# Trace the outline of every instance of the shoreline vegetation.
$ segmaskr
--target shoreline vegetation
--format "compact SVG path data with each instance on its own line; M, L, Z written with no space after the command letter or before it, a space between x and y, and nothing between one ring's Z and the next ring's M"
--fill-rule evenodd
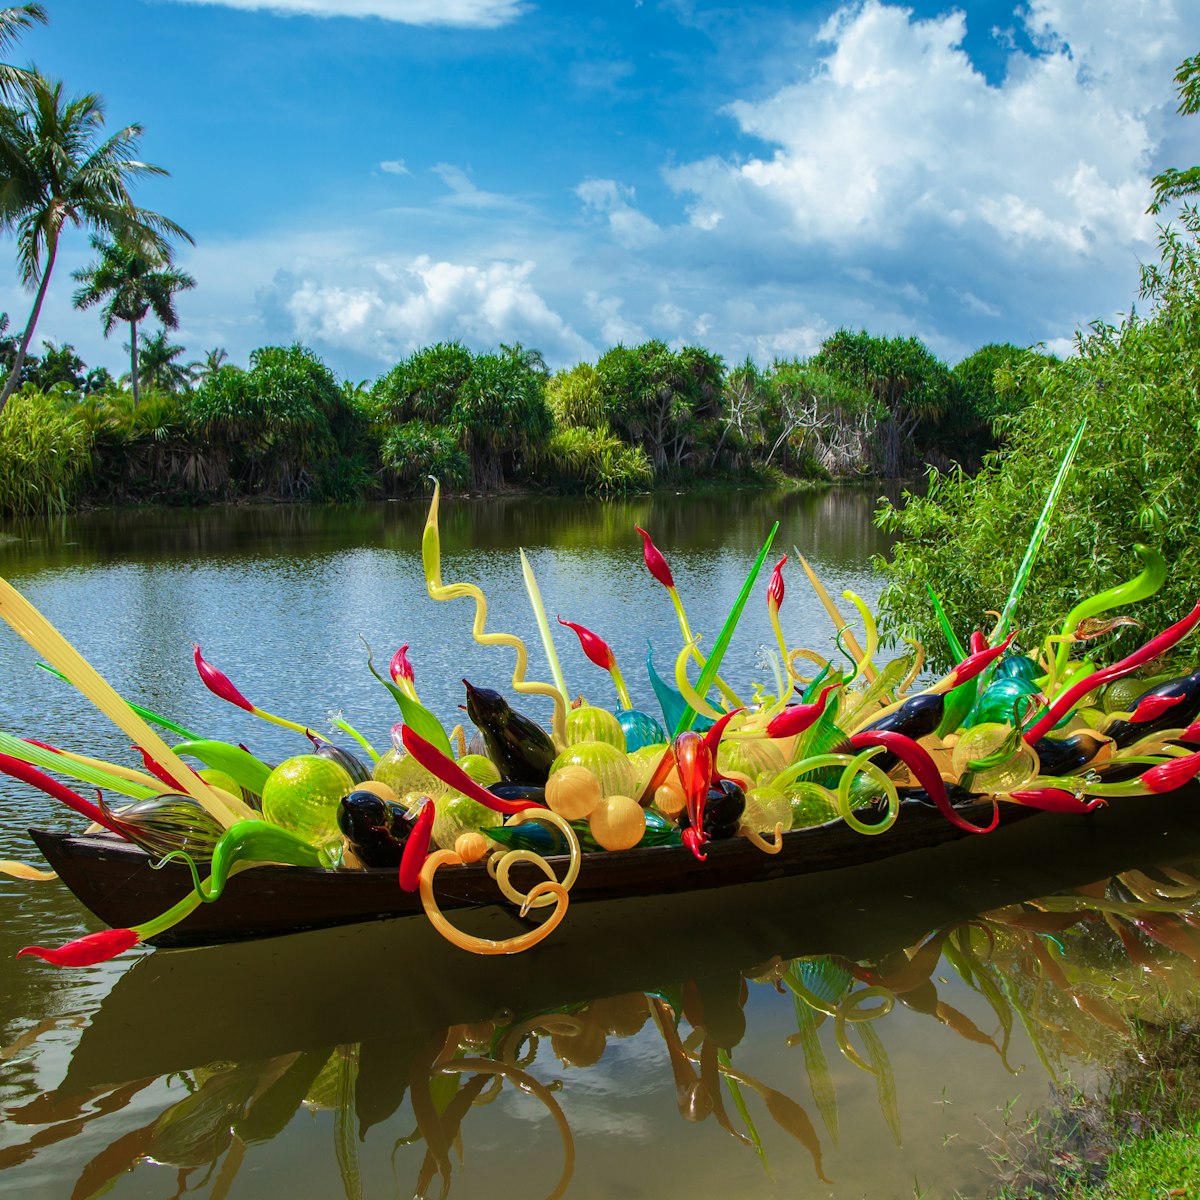
M916 339L842 332L830 337L814 357L758 367L749 360L729 371L718 355L695 346L672 350L660 341L612 348L597 361L550 373L538 352L516 345L480 354L452 341L417 350L371 383L342 384L311 350L300 345L259 348L246 369L231 365L218 350L190 370L174 362L183 349L143 335L140 397L84 364L68 345L25 358L22 384L0 416L0 514L20 515L124 504L196 504L257 499L342 502L418 495L429 474L454 491L482 495L510 489L603 495L718 483L786 486L914 477L926 463L947 468L952 454L974 467L995 444L992 422L1023 404L1022 379L1055 359L1010 345L987 346L951 370ZM14 347L0 325L0 360L12 361Z

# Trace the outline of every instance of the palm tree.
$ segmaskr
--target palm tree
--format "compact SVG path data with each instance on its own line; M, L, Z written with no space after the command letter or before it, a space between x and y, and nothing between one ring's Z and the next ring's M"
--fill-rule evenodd
M176 329L179 322L174 303L175 293L195 287L195 281L190 275L171 266L169 256L153 253L142 244L93 236L90 243L100 256L98 261L72 274L83 286L74 293L74 307L85 309L105 301L101 310L104 336L109 336L118 322L128 322L130 326L131 379L134 405L138 403L140 378L138 324L152 310L165 329Z
M176 361L185 351L185 347L168 342L166 329L161 329L150 335L142 334L140 352L140 382L144 387L173 392L179 390L191 382L191 374L187 366ZM131 376L134 386L134 395L136 399L138 379Z
M0 398L1 412L17 382L44 301L63 230L69 224L112 235L166 256L168 236L192 240L184 230L162 215L134 206L127 188L140 175L166 175L162 168L136 160L135 155L143 129L132 124L101 140L104 119L102 101L92 94L66 100L61 82L48 80L33 72L16 84L20 105L0 108L0 230L16 234L18 264L23 284L36 291L33 307Z
M217 372L228 360L228 353L223 347L216 347L206 352L203 360L194 361L187 366L192 382L200 382Z
M13 6L0 9L0 52L9 49L18 39L22 31L28 28L35 22L45 24L47 20L46 9L39 3L31 3L20 6ZM9 97L15 84L28 77L29 73L8 63L0 63L0 96Z

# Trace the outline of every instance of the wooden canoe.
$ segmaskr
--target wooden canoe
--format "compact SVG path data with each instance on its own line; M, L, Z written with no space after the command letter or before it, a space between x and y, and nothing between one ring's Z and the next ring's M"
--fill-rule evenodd
M684 846L670 846L585 854L570 903L706 890L858 866L971 837L1003 838L1005 830L1037 814L1035 809L1002 803L1000 827L988 835L975 835L959 829L927 803L905 799L897 822L885 833L865 836L836 821L784 834L782 852L769 856L742 838L708 843L706 861L700 862ZM406 916L422 912L419 896L399 889L395 869L334 870L265 865L232 876L220 900L203 906L151 944L166 946L198 946ZM155 870L145 852L108 834L79 836L33 828L29 833L58 875L87 908L110 927L132 926L160 914L191 890L192 881L185 865L174 863ZM445 909L505 903L483 863L442 868L435 878L439 904ZM967 822L987 825L993 813L991 803L975 803L956 809ZM541 874L520 875L519 867L513 880L535 882ZM549 858L562 872L566 859Z

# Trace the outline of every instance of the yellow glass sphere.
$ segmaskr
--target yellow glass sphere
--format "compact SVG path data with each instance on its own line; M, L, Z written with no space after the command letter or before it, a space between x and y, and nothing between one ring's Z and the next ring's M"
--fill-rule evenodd
M589 818L589 829L595 841L606 850L613 851L631 849L640 842L645 832L645 813L633 798L616 794L605 797L592 812Z
M773 832L777 824L782 824L784 833L792 828L793 815L790 800L782 790L771 786L762 786L749 789L746 794L746 806L742 819L743 823L758 832Z
M454 842L454 851L464 863L472 863L481 860L489 851L490 843L486 836L478 832L464 832Z
M681 784L678 779L677 772L673 769L671 774L666 781L656 789L653 799L654 806L667 817L675 817L686 807L686 798Z
M570 746L557 757L551 767L551 775L566 766L582 766L591 772L599 782L602 795L631 795L636 785L636 769L626 754L612 745L604 742L583 742Z
M588 817L601 801L601 787L596 775L585 767L577 764L570 764L559 769L548 778L545 788L545 801L550 809L568 821Z
M627 747L624 733L616 716L606 710L587 705L569 711L566 718L566 740L568 745L573 745L583 742L603 742L611 745L624 753Z
M398 796L393 788L380 780L371 779L355 784L355 791L366 791L377 796L385 801L392 802L398 802Z

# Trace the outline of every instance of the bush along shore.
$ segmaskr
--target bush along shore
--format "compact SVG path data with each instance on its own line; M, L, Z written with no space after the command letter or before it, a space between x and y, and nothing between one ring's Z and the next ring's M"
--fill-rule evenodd
M341 383L313 351L300 345L261 347L243 369L217 350L187 367L161 331L142 338L137 390L82 362L71 347L48 344L21 364L22 383L0 416L0 513L24 514L109 504L196 503L250 499L342 501L415 495L431 473L450 489L490 491L511 487L603 494L706 481L825 481L910 475L924 464L948 466L951 456L970 465L995 446L994 422L1022 405L1022 380L1055 360L1011 345L986 346L951 370L915 338L887 338L842 330L808 360L778 361L765 369L748 360L730 370L718 355L697 347L670 348L659 341L608 350L599 360L551 373L538 352L516 345L479 353L452 341L417 350L372 382ZM0 356L14 359L13 339L0 339Z

